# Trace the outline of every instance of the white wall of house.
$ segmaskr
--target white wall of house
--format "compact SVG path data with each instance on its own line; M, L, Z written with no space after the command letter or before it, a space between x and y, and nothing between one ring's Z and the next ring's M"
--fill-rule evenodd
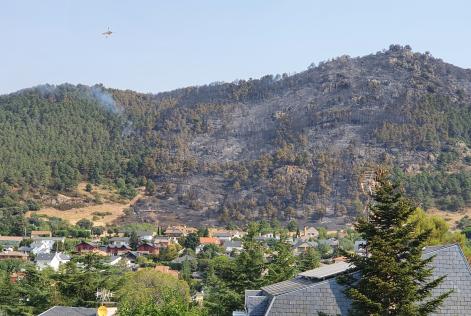
M45 269L46 268L51 268L55 271L59 271L58 270L61 264L64 264L71 260L65 260L61 258L59 253L56 253L52 259L50 260L37 260L36 262L36 266L41 270Z

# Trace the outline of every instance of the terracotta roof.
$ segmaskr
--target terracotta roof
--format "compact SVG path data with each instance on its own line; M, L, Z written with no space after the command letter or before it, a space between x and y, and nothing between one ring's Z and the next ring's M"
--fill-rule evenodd
M200 237L199 242L200 240L200 244L211 244L220 245L220 241L217 238L213 237Z

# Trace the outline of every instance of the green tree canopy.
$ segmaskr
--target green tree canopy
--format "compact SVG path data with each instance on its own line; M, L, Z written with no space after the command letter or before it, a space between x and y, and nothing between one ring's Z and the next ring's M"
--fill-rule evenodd
M369 255L363 256L352 254L347 254L349 262L355 265L359 272L346 278L347 287L346 295L353 300L351 315L427 315L437 309L450 292L431 297L432 290L442 282L446 276L435 279L431 279L433 268L429 267L433 257L422 259L422 250L431 235L431 230L418 231L418 221L409 221L417 208L404 196L398 184L392 183L388 175L383 172L378 172L376 179L378 183L373 196L374 200L369 207L369 219L359 218L356 228L366 242Z
M189 287L187 283L172 276L150 269L144 269L134 273L130 273L126 275L124 283L118 294L118 308L120 316L144 316L153 315L157 316L192 315L202 315L202 312L198 309L190 306L190 300Z

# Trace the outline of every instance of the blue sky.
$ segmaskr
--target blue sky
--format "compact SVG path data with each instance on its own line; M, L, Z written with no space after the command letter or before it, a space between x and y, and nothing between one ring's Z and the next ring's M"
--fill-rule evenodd
M158 92L186 86L238 79L256 78L268 74L298 72L306 69L309 64L345 54L356 56L368 54L388 47L390 43L410 44L415 51L429 51L435 56L461 67L471 68L471 1L387 1L345 0L305 1L289 0L177 1L60 0L2 1L0 8L0 93L6 93L44 83L58 84L63 82L89 84L102 83L108 87L137 90L143 92ZM116 33L108 39L101 35L108 26Z

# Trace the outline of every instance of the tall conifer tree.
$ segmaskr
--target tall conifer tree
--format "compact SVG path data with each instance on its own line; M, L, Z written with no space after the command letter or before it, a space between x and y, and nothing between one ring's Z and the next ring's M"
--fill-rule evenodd
M437 296L432 296L432 289L436 288L443 281L446 276L433 279L432 274L433 269L430 264L434 256L422 260L422 251L431 231L417 232L417 223L409 220L416 207L405 197L397 184L392 182L388 174L383 171L378 171L376 177L376 184L373 196L373 202L370 204L368 218L359 218L356 228L366 242L367 255L363 256L354 254L348 255L348 261L354 265L360 272L349 275L346 280L347 285L346 294L352 301L351 315L427 315L435 311L450 294L450 291Z

